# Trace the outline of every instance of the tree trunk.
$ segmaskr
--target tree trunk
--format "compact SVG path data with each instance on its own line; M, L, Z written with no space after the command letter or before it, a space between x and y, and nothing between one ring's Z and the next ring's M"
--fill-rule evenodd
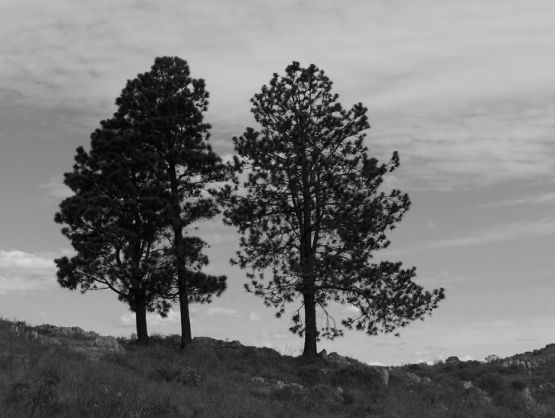
M314 293L303 293L304 300L305 322L305 340L304 344L303 357L311 359L315 358L317 355L317 335L318 335L316 323L316 309L314 297Z
M191 326L189 314L188 299L188 293L187 272L184 264L185 260L185 251L183 239L183 226L181 216L180 198L179 194L176 167L174 162L170 161L169 165L171 194L171 205L173 221L174 244L175 258L175 263L177 274L177 280L179 295L181 326L181 348L183 348L192 341Z
M146 316L147 310L144 296L136 296L134 301L135 305L134 309L136 317L136 322L137 340L139 344L144 344L148 343L149 339L147 328L147 323Z
M190 318L189 312L188 301L188 289L186 275L183 271L182 273L178 273L178 276L185 276L183 277L178 277L179 301L180 306L181 328L181 348L183 348L187 345L192 342L192 338Z

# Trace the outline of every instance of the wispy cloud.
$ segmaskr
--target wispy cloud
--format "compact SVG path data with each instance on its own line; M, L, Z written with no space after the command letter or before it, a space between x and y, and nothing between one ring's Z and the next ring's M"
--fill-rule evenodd
M230 135L241 133L245 124L252 124L248 99L275 71L279 72L293 59L322 66L332 78L345 106L360 100L369 107L371 152L388 156L395 149L400 151L404 169L398 175L413 188L450 190L522 179L548 178L555 169L552 120L555 109L554 83L555 29L552 22L555 6L551 1L540 0L532 6L517 2L471 0L463 2L424 0L409 2L366 2L350 0L340 6L331 0L306 3L294 1L242 0L239 5L225 1L197 2L186 6L175 0L162 0L154 6L143 2L125 1L114 4L101 0L86 2L29 0L25 9L13 0L3 3L0 54L7 58L0 72L5 83L16 87L11 94L25 110L37 105L68 109L80 105L81 118L105 113L128 78L148 69L156 55L180 55L190 61L194 75L205 77L213 97L209 117L214 126L216 144L223 153L230 153ZM223 62L230 71L219 71Z
M525 221L510 223L500 224L485 230L475 231L475 234L433 242L414 249L412 250L429 250L491 244L495 243L515 240L523 238L543 237L553 235L555 235L555 218L546 218L535 221Z
M210 316L224 316L233 317L240 316L238 311L235 309L226 308L220 307L211 307L206 310L206 314Z
M72 191L58 178L52 178L47 182L39 185L39 189L44 190L45 196L59 199L63 199L68 197L72 195Z
M17 250L6 251L0 249L0 295L7 294L13 292L47 290L57 287L54 262L50 259L45 258L38 255Z
M555 192L525 196L521 198L508 199L487 203L482 204L478 206L483 208L494 207L500 207L522 205L539 205L544 204L555 203Z

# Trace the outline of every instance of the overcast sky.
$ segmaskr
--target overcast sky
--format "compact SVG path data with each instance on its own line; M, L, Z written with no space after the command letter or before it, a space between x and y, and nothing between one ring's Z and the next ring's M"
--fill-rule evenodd
M128 79L149 70L156 56L179 56L189 62L193 76L205 78L211 99L207 120L213 125L212 140L216 151L222 155L233 153L231 138L255 123L249 112L249 98L294 60L324 68L346 108L359 101L368 107L372 127L367 138L371 154L384 159L397 149L402 166L386 184L408 192L414 204L404 220L390 236L393 245L383 257L417 267L417 281L427 288L446 287L447 297L431 317L401 330L401 337L370 337L354 332L332 343L322 341L319 346L373 363L394 364L439 359L450 355L479 359L493 353L504 356L536 348L555 341L555 256L555 3L549 0L464 0L269 1L263 0L205 1L3 0L0 4L0 274L0 316L84 328L115 335L134 333L134 318L109 290L82 295L57 286L53 259L72 250L52 219L61 199L68 194L61 184L62 173L71 169L76 147L89 145L89 134L115 111L114 101ZM229 290L211 305L196 306L193 311L193 334L240 340L245 344L274 346L286 354L298 354L303 341L288 332L288 319L276 320L261 300L242 291L244 273L227 262L237 247L236 232L215 221L200 228L210 246L210 272L229 275ZM170 333L179 331L178 314L174 311L167 320L150 317L150 332Z

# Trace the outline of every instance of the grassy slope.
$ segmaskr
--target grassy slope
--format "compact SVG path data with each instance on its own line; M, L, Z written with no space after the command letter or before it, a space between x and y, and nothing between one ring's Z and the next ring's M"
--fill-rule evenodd
M500 363L461 362L457 364L440 364L435 366L413 365L389 369L389 385L384 385L378 370L350 359L346 364L320 359L310 365L299 358L283 356L272 350L250 347L208 339L200 339L183 351L179 349L176 338L156 338L148 347L139 347L130 342L123 342L127 352L108 354L96 360L70 349L71 344L48 344L10 333L11 322L0 320L0 417L80 417L157 417L174 416L197 417L302 417L381 416L385 417L554 416L550 411L555 411L555 347L549 347L540 351L519 356L536 362L536 368L528 369L518 365L505 367ZM463 387L463 381L472 381L474 386L485 390L490 397L484 402L474 401L472 392ZM523 394L530 391L535 401L525 401Z

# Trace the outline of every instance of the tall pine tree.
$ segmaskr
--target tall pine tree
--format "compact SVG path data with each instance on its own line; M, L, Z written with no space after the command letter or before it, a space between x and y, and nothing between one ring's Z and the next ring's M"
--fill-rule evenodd
M166 192L167 209L166 214L172 237L172 246L181 314L182 347L192 340L189 312L189 302L210 302L210 295L219 295L226 288L226 277L203 274L199 269L209 261L200 252L206 244L202 240L187 235L194 223L200 220L211 218L220 211L210 186L229 177L229 171L212 149L208 141L210 125L204 122L204 113L207 109L209 95L205 88L205 80L192 78L187 62L177 57L158 57L149 72L143 73L128 82L116 102L118 109L113 118L126 121L140 138L143 147L147 147L157 166L157 175Z
M247 290L263 298L266 305L277 308L277 317L285 312L285 305L300 298L302 304L292 317L293 324L290 330L305 337L303 356L314 357L317 353L317 341L320 336L332 338L342 335L342 329L328 312L330 302L354 305L359 313L342 319L343 326L362 330L371 335L381 332L391 332L432 311L444 296L444 289L438 289L428 292L413 282L415 268L403 269L400 262L373 262L373 253L388 246L386 232L396 226L410 206L409 196L396 189L387 194L379 190L384 175L398 167L399 159L396 151L389 162L383 164L368 156L364 142L365 132L369 127L365 107L360 103L347 110L343 109L328 77L314 65L304 68L294 61L281 77L275 73L268 86L252 98L254 119L263 127L260 132L249 127L242 136L233 138L242 168L248 171L248 178L244 184L245 194L232 197L225 212L226 222L238 227L241 234L240 249L234 262L243 268L249 268ZM317 308L321 309L326 317L319 329L317 324ZM266 280L264 274L265 269L271 269L271 278Z
M136 315L136 326L138 341L144 344L148 339L146 316L147 311L156 311L165 316L170 304L164 299L171 290L172 264L161 243L164 226L165 193L154 176L151 162L148 154L135 147L135 140L119 122L112 120L102 121L102 127L91 134L91 150L87 153L81 146L77 150L73 171L65 174L65 184L75 193L61 202L59 211L55 216L55 221L65 225L62 231L70 240L77 254L71 258L63 257L56 260L58 280L61 286L73 289L80 288L82 292L94 289L110 289L117 293L119 299L126 302Z

